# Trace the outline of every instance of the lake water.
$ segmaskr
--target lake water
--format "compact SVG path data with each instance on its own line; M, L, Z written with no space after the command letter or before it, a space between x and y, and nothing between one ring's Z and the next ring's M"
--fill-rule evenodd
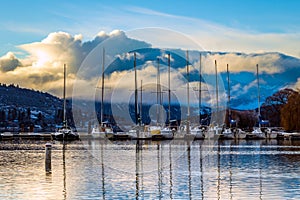
M300 143L296 141L267 141L263 140L253 141L145 141L116 141L85 140L64 144L60 142L55 142L52 147L52 174L45 173L45 142L39 141L9 141L0 143L0 199L147 199L279 199L300 199Z

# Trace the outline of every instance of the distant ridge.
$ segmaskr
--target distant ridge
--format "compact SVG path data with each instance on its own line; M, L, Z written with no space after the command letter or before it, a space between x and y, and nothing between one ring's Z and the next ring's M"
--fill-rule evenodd
M0 132L11 131L19 131L23 132L34 131L50 131L54 130L56 125L61 123L62 119L62 100L48 93L37 91L31 89L21 88L17 85L9 84L11 85L0 84Z
M62 106L62 100L57 97L45 92L38 91L30 89L22 88L20 88L17 84L16 86L12 84L8 85L4 84L0 84L0 105L1 107L6 106L25 107L36 108L44 112L54 109L61 108Z

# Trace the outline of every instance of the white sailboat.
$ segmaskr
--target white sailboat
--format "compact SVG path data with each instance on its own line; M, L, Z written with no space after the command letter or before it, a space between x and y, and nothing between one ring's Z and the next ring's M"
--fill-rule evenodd
M225 139L235 139L234 134L231 129L231 125L232 121L231 117L230 100L230 83L229 70L229 66L227 63L227 70L228 92L228 102L227 100L228 107L227 105L228 109L228 115L229 127L225 128L224 129L222 132L222 138Z
M218 126L220 125L216 124L214 122L210 124L206 132L205 133L205 139L211 139L215 137L216 136L220 136L223 134L221 133L222 129ZM217 62L215 59L215 67L216 83L216 105L217 103L216 107L217 109L216 113L218 114L219 110L218 99L218 87L217 70Z
M101 94L101 110L100 119L100 123L97 123L93 128L91 134L93 138L99 138L104 139L106 138L111 139L113 136L113 130L111 127L109 122L104 122L104 86L105 88L104 79L104 75L105 57L105 49L103 49L102 68L102 75Z
M260 117L260 94L259 81L259 77L258 64L256 65L257 71L257 80L258 96L258 123L259 127L254 127L254 130L251 132L253 137L259 139L265 139L266 137L265 133L261 130Z
M171 128L171 90L170 75L171 67L171 63L170 52L168 55L168 126L163 128L161 131L161 135L162 134L164 139L173 139L174 135L174 131Z
M206 139L212 139L216 136L219 136L220 135L222 130L218 125L214 125L214 123L211 123L207 130L204 133L205 140Z
M144 126L143 122L142 113L143 102L142 101L143 83L141 79L140 99L139 114L138 111L138 92L137 79L136 60L136 53L134 53L134 75L135 73L134 80L134 84L135 100L134 104L135 110L134 112L135 116L135 124L128 132L124 133L124 132L117 133L116 132L115 137L120 138L120 133L122 136L121 137L126 138L126 134L128 138L136 140L141 140L150 139L153 137L152 136L149 130L148 126Z
M78 140L79 138L79 134L71 129L72 128L68 126L66 116L66 66L64 63L64 79L63 96L63 125L61 128L57 129L57 131L53 134L53 138L56 140L61 140L65 141L70 140Z
M231 129L232 128L224 128L222 132L222 139L234 139L235 137L234 138L234 134Z
M236 128L235 131L235 138L238 139L245 139L247 135L247 133L240 128Z
M202 98L201 97L202 87L201 83L202 73L201 75L202 68L201 63L202 65L201 58L201 54L200 52L199 59L199 90L199 100L198 104L199 110L199 121L200 125L192 126L190 129L190 134L194 136L194 139L200 140L198 139L204 139L204 136L205 128L202 127L201 120L201 102Z
M101 125L102 126L96 125L94 126L92 130L91 134L93 138L99 138L103 139L107 138L108 139L112 138L114 133L113 134L113 129L111 127L109 123L102 122Z
M168 127L162 125L162 121L161 116L162 118L160 107L157 107L157 114L156 125L152 125L148 126L148 130L152 136L152 139L156 140L171 139L173 138L173 132L168 125ZM162 104L162 99L161 95L162 91L161 92L160 77L160 72L159 57L157 60L157 92L156 90L157 96L157 104L161 106ZM170 66L170 60L169 62L169 68Z
M277 138L278 132L277 131L273 131L271 128L267 128L266 131L266 137L269 139L276 139Z
M194 138L195 139L199 139L197 140L204 139L204 135L205 129L201 128L201 126L193 126L192 128L191 126L190 132L192 136L193 134Z

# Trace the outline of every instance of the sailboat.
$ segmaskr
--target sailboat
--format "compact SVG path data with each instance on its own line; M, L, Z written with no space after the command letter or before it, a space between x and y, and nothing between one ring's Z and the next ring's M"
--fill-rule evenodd
M194 139L197 132L196 127L195 130L193 132L194 134L191 133L190 116L190 96L189 91L190 85L189 62L189 58L188 49L186 52L186 64L187 82L187 114L187 118L184 125L180 128L184 135L184 138L188 140L192 140Z
M91 133L93 138L98 138L103 139L107 138L109 139L113 137L113 131L111 127L109 122L104 122L104 84L104 74L105 56L105 49L103 49L102 69L102 79L101 92L101 110L100 123L95 125L93 128Z
M215 137L216 136L220 135L221 129L218 124L214 124L214 122L210 124L207 130L204 134L205 134L205 139L211 139ZM218 82L217 73L218 75L217 68L217 62L215 59L215 67L216 83L216 96L217 112L216 112L218 115L219 107L218 102L219 104L218 95Z
M64 63L64 79L63 96L63 100L64 98L63 105L63 126L56 131L53 135L54 139L57 140L67 141L68 140L78 140L79 138L79 134L71 129L72 128L68 126L66 116L66 66Z
M148 127L147 127L143 125L142 112L142 105L143 107L142 100L143 83L141 79L140 99L140 105L138 110L138 95L137 76L136 56L136 54L134 51L134 86L135 86L134 90L135 96L135 100L134 104L135 124L127 133L121 132L115 133L115 137L118 138L130 138L136 140L152 139L152 136L148 130ZM139 109L139 114L138 112Z
M174 135L173 137L173 131L170 126L171 126L171 93L170 76L170 70L171 66L170 59L170 52L168 55L168 126L164 127L161 131L161 135L162 134L164 139L173 139Z
M194 126L191 127L190 134L194 136L194 139L199 139L197 140L204 139L204 133L205 129L206 128L202 127L201 120L201 93L202 91L201 86L202 88L201 84L201 80L202 76L201 71L202 69L201 62L202 64L201 59L201 54L200 52L199 59L199 121L200 125Z
M257 80L258 96L258 123L259 127L254 127L254 130L250 133L252 133L252 137L259 139L265 139L266 137L265 133L261 130L261 125L260 120L261 116L260 109L260 92L259 83L259 79L258 64L256 65L257 73Z
M161 108L159 107L157 107L157 114L156 125L150 125L148 128L148 129L152 136L152 139L155 140L171 139L173 138L173 134L172 130L168 127L164 127L161 125L162 121ZM157 58L157 92L156 90L157 96L157 104L161 106L162 104L162 98L161 93L162 93L161 89L160 78L160 67L159 58ZM170 60L169 62L169 67L170 65Z
M223 132L222 130L222 135L223 139L234 139L234 134L231 129L231 124L235 122L235 120L232 120L231 117L230 100L230 83L229 70L229 66L227 63L227 71L228 87L228 102L227 100L228 107L227 105L228 109L228 118L230 126L229 128L224 128Z

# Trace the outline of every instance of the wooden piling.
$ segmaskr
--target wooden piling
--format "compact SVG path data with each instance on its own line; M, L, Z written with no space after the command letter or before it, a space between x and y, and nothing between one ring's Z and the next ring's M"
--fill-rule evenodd
M50 173L52 172L51 169L51 156L52 144L50 143L46 143L45 146L45 167L46 173Z

